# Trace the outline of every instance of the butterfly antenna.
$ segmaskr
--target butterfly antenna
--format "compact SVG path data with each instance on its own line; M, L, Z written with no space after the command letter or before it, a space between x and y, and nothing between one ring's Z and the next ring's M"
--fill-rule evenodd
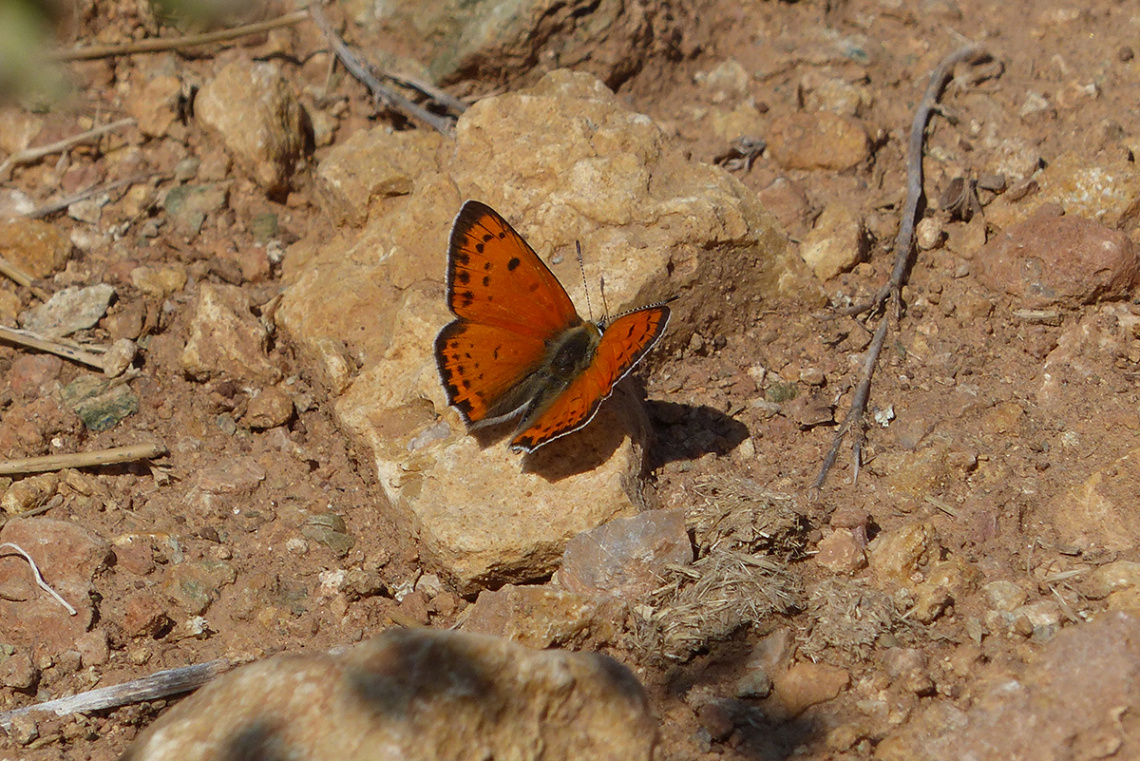
M584 289L590 321L593 322L592 307L589 295L589 291L585 273L583 256L580 241L576 240L575 242L578 261Z
M608 323L610 315L608 308L608 305L605 294L605 287L604 274L600 278L600 283L599 287L604 311L603 323Z

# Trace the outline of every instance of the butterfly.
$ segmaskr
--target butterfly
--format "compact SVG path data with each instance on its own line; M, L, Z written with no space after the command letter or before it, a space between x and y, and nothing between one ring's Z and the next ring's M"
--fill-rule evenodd
M449 239L447 274L447 300L455 319L440 330L434 345L438 370L449 402L472 429L522 416L509 444L512 451L529 453L588 424L615 387L661 338L671 313L664 303L650 305L595 323L581 319L563 286L530 246L501 215L483 203L468 200L456 216Z

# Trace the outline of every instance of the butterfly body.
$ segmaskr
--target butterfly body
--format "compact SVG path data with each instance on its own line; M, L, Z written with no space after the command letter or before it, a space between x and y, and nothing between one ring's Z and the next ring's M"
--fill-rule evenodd
M511 449L528 452L586 425L615 386L659 339L668 321L669 308L661 303L629 312L600 325L581 319L560 283L528 244L502 217L485 204L468 200L455 219L449 243L447 288L449 305L456 318L439 332L435 345L437 365L449 403L456 407L469 427L478 428L521 416Z

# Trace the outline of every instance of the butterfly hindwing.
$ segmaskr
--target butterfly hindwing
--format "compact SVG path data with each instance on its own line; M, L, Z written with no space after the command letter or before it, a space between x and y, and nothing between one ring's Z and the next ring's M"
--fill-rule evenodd
M512 449L529 453L550 441L579 429L592 419L601 403L611 395L614 387L644 356L663 334L669 319L669 308L664 305L655 305L627 313L616 318L605 329L588 368L571 383L530 426L516 435L511 442Z
M529 245L500 215L488 206L476 201L466 201L455 220L450 237L447 280L449 305L453 313L474 323L510 327L520 334L525 333L544 339L582 323L571 300L557 279Z

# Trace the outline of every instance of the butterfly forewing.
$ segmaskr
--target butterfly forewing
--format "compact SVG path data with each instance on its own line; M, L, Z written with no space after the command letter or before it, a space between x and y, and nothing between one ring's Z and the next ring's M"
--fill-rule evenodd
M510 446L517 451L531 452L549 441L577 430L585 425L592 419L601 403L610 396L614 387L642 358L663 334L669 318L669 307L662 305L656 305L621 315L606 327L588 368L572 382L528 428L514 437Z
M582 323L572 302L556 278L525 240L493 209L477 201L467 201L456 217L450 238L448 262L448 295L450 309L458 316L478 324L502 326L523 334L545 338Z
M460 318L445 326L436 338L435 349L437 365L449 402L459 410L467 423L475 423L508 413L500 406L544 358L544 345L542 340L498 326L474 322Z

